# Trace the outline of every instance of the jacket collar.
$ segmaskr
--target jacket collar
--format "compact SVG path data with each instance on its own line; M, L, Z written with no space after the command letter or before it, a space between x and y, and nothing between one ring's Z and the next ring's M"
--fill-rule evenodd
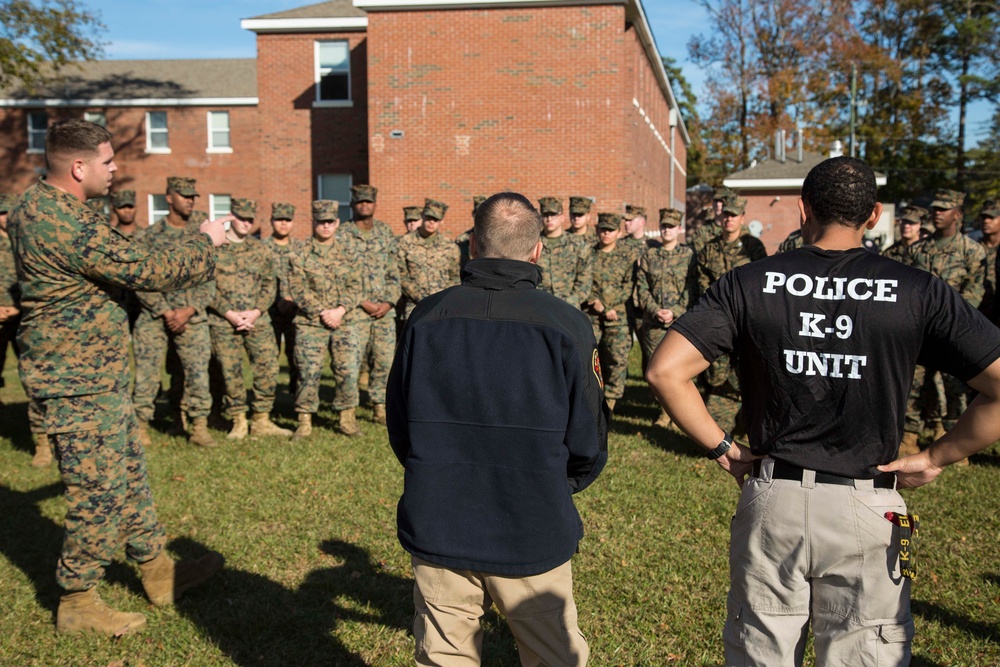
M499 290L516 289L534 289L541 280L541 271L537 265L523 261L507 259L485 258L470 260L462 270L462 284L467 286L485 289Z

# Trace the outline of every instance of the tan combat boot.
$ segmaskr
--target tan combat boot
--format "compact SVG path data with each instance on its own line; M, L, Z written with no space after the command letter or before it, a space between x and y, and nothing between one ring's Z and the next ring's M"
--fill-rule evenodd
M192 423L192 430L189 437L189 442L198 446L208 448L217 447L218 443L214 439L208 429L207 422L207 417L196 417Z
M309 413L298 413L298 426L293 435L293 438L298 439L306 438L312 435L312 415Z
M293 436L293 431L278 426L271 421L269 414L265 413L253 413L250 425L250 433L253 437L262 436L272 436L276 437L289 438Z
M898 457L900 458L920 453L920 448L918 442L918 434L913 432L905 432L899 447Z
M609 411L613 412L615 408L616 404L616 399L610 398L606 398L605 401L608 407Z
M384 425L387 423L386 418L386 409L384 404L378 403L373 404L373 421L378 424Z
M34 435L35 445L35 452L30 466L37 468L41 468L49 466L53 462L52 447L46 433L39 433Z
M248 434L248 425L245 413L240 413L233 416L232 428L226 437L229 440L243 440Z
M56 629L57 634L73 634L90 632L117 637L142 630L146 625L144 614L121 612L111 609L103 602L95 588L85 591L66 593L61 596L57 612Z
M148 448L152 446L152 442L149 433L149 429L148 422L138 419L138 437L140 445L144 448Z
M654 423L654 425L668 429L672 429L673 424L671 419L668 413L661 407L660 414L658 418Z
M222 568L225 562L222 554L211 551L205 555L192 561L175 562L171 557L164 553L149 561L139 564L143 586L149 600L156 606L172 605L186 591L205 582Z
M340 415L338 431L342 434L352 437L360 435L360 429L356 421L355 408L351 408L346 410L341 411Z

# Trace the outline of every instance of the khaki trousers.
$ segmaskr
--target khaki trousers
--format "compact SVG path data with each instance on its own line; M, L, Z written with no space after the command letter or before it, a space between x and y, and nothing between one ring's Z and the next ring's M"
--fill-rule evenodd
M415 641L415 660L418 665L440 667L467 667L480 665L482 657L482 631L479 621L494 602L505 618L516 640L522 667L584 667L588 661L589 647L577 625L577 612L572 591L572 573L570 561L538 576L506 577L467 571L454 571L411 556L415 580L414 591L415 612L413 630Z

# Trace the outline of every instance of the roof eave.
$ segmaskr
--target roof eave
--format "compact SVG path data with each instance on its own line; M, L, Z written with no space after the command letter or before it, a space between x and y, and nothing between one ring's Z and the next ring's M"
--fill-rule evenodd
M797 177L795 178L773 178L751 179L728 178L723 181L724 186L741 191L756 190L789 189L801 189L806 177ZM880 174L876 174L876 185L880 187L887 185L887 176Z
M265 33L304 33L362 31L367 30L368 22L368 17L330 17L326 18L248 19L242 19L240 24L241 28L258 34Z
M204 97L202 98L141 98L121 99L99 98L75 99L71 98L65 99L0 99L0 108L42 108L61 107L66 108L119 107L171 107L194 106L255 106L259 104L259 97Z

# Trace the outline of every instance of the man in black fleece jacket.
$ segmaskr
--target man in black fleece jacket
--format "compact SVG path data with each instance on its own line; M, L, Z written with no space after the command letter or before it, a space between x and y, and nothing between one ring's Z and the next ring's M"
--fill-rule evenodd
M389 441L405 470L404 492L397 509L398 538L412 558L414 577L416 663L422 665L480 664L482 641L479 619L495 601L517 640L522 665L586 665L589 649L577 626L570 560L584 531L571 496L591 484L606 464L608 416L595 340L587 317L579 310L536 288L542 274L536 265L541 252L542 219L524 196L503 192L490 198L478 208L470 248L473 259L463 268L461 284L424 299L409 317L397 348L386 394Z

